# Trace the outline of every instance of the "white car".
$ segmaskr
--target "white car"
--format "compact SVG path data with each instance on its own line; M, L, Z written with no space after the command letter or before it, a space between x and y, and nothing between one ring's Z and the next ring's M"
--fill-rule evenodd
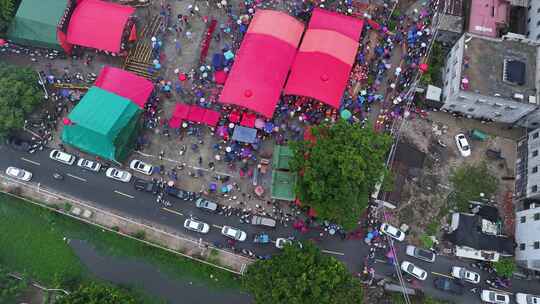
M463 157L467 157L471 155L471 149L466 138L464 134L460 133L455 136L455 139L457 147L460 153Z
M540 296L536 295L527 294L523 293L516 293L515 297L517 304L540 304Z
M416 266L412 263L407 261L403 261L401 265L401 270L413 276L418 279L423 281L426 280L427 276L427 272L421 268L420 268Z
M247 234L243 231L239 229L228 226L223 226L221 233L225 236L241 242L246 240L247 236Z
M468 270L467 269L463 267L453 266L452 269L451 273L453 277L463 280L470 283L477 284L480 282L480 276L478 273Z
M192 219L186 219L184 223L184 228L188 229L189 230L204 234L208 233L210 229L210 227L208 224L201 221L196 220Z
M151 175L153 171L153 166L142 161L138 160L135 159L130 162L130 168L135 171L142 173L146 175Z
M8 167L5 172L6 172L7 175L23 181L30 181L30 180L32 177L32 173L23 169L18 168L14 167Z
M416 247L412 245L408 245L406 248L406 254L415 258L429 262L434 262L436 256L432 251Z
M397 228L390 225L386 223L382 223L380 227L380 232L389 236L399 241L403 241L405 237L405 233Z
M81 167L81 168L96 172L97 172L100 170L101 166L102 165L97 162L93 161L82 158L80 158L77 163L77 166Z
M509 304L510 302L510 297L508 294L495 291L491 290L482 290L481 296L481 300L487 303L502 304Z
M126 183L130 181L132 176L129 172L115 168L111 167L106 170L106 176L113 179L124 182L126 182Z
M292 244L292 241L290 239L284 238L277 238L275 243L275 247L279 249L283 249L286 244Z
M73 165L76 159L76 157L70 154L54 149L55 150L52 150L50 154L50 158L59 162L69 165Z

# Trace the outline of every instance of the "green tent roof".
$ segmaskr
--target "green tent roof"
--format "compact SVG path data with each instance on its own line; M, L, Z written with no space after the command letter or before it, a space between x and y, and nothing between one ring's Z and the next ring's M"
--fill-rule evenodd
M272 171L271 192L271 198L280 200L289 201L295 201L295 195L296 175L293 173L281 171Z
M285 146L275 145L274 148L273 153L273 157L272 166L274 169L281 170L289 170L289 160L293 157L293 153L291 149L287 146Z
M62 49L57 38L57 27L66 9L68 0L22 0L22 1L9 29L7 35L8 39L20 44L46 48Z
M139 119L141 112L140 108L134 103L127 99L101 89L97 87L92 87L84 97L68 116L73 124L64 126L62 134L62 141L86 152L97 155L103 158L116 161L121 161L125 159L133 146L139 125Z

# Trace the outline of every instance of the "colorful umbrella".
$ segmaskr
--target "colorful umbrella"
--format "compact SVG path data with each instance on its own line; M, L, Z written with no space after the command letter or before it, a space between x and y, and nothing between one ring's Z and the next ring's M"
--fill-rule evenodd
M346 109L342 111L341 112L340 116L345 120L347 120L351 118L352 114L349 110Z

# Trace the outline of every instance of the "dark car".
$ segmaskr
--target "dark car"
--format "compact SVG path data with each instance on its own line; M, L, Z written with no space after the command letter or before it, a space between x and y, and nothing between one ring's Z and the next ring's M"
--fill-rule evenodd
M434 281L434 287L440 290L460 295L463 294L464 289L463 285L459 282L455 280L447 278L436 278Z
M9 136L6 141L9 146L10 146L14 149L20 151L28 151L31 145L31 143L30 142L14 136Z
M165 190L168 195L175 197L182 200L189 200L190 196L190 193L187 191L174 187L167 186Z
M134 185L135 189L139 191L142 191L156 194L158 192L158 188L157 184L153 181L150 181L138 178L138 179L135 180Z

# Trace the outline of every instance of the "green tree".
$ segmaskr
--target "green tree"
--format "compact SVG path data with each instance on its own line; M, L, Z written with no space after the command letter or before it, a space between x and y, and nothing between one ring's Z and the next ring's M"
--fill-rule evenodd
M302 248L295 245L286 245L282 254L276 255L268 260L260 260L250 265L243 279L243 283L246 288L254 297L257 304L272 304L281 303L310 304L314 303L323 304L329 303L336 304L355 304L362 303L362 291L358 280L352 276L341 262L331 256L323 255L317 247L310 243L306 243Z
M27 286L27 282L24 280L18 280L9 276L9 272L7 270L0 266L0 303L16 303L16 298L24 291Z
M6 31L9 24L14 15L15 11L15 5L14 0L0 0L0 33L2 33Z
M23 128L25 116L29 114L40 102L42 97L42 93L39 87L37 74L32 70L28 68L22 68L4 65L0 67L0 136L4 136L11 131Z
M115 304L119 303L128 304L136 304L140 302L127 292L121 289L102 284L95 283L91 283L87 285L81 285L79 289L66 296L63 297L55 303L60 304Z
M511 277L516 268L516 266L515 261L511 258L503 258L496 262L494 264L494 268L497 274L504 277L509 278Z
M358 124L352 124L341 120L333 125L325 124L312 128L312 134L316 138L316 142L304 141L292 143L291 147L294 152L294 156L290 163L292 170L298 172L298 179L296 187L296 194L303 204L314 208L319 217L341 224L347 231L354 228L360 215L367 205L369 195L374 189L376 184L389 174L385 166L385 161L392 139L387 135L376 133L370 125L362 129Z
M469 201L480 199L480 193L484 193L484 197L488 198L495 194L499 183L497 177L492 174L485 162L476 165L470 164L462 166L453 171L450 177L450 181L454 190L453 195L453 199L457 205L458 210L462 212L468 212Z

